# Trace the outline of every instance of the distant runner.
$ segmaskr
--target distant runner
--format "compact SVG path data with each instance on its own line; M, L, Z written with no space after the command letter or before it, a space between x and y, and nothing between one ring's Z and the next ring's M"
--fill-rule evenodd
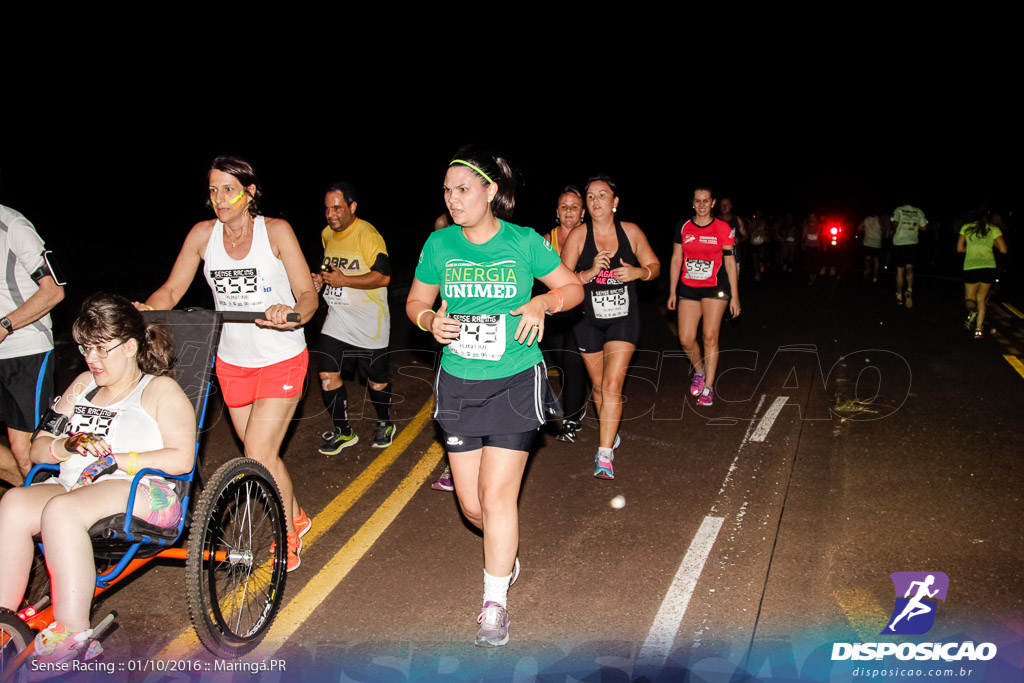
M734 231L722 220L713 218L711 212L715 202L710 188L698 186L694 191L693 200L694 217L680 223L675 232L670 272L670 290L667 306L669 310L678 310L678 327L680 342L694 369L691 391L699 406L712 406L714 397L714 389L719 351L719 335L722 319L727 307L735 318L740 314L737 267L733 247ZM697 338L697 329L703 320L703 353Z

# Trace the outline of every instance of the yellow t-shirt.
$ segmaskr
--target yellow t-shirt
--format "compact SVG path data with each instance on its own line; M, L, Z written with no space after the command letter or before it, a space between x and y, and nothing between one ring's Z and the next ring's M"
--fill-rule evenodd
M388 347L390 331L390 316L386 287L366 290L347 287L329 287L325 285L322 292L330 310L321 332L359 348L378 349ZM386 244L373 225L357 217L351 226L342 232L335 232L328 225L322 232L322 242L324 246L324 264L328 263L346 275L355 276L369 273L380 254L387 256Z

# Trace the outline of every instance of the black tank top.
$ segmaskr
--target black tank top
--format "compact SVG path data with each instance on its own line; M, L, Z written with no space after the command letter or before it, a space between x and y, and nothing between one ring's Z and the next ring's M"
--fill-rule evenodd
M739 216L733 215L731 219L725 222L733 229L733 233L734 245L739 245L747 242L747 237L741 234Z
M615 220L617 249L610 259L609 269L601 271L595 278L584 284L584 299L583 306L585 317L597 320L605 320L638 314L636 280L624 284L612 276L611 271L623 264L638 266L638 262L627 236L619 221ZM594 237L592 225L588 222L586 226L586 238L576 266L577 272L586 271L593 267L598 250Z

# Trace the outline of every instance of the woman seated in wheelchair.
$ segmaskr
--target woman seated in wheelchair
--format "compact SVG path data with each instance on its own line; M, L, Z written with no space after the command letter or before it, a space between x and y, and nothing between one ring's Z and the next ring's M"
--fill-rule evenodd
M172 341L164 328L147 323L127 298L100 293L86 300L72 330L89 370L76 378L54 408L70 420L70 437L40 431L31 448L32 462L61 465L59 477L6 492L0 503L0 606L17 611L23 598L33 560L33 536L41 532L52 589L55 622L38 634L35 641L36 656L43 662L61 662L74 658L92 633L89 627L96 572L89 529L98 520L125 512L134 473L145 468L155 468L172 475L188 474L193 466L196 432L193 406L172 376ZM160 528L177 526L183 511L172 483L158 476L144 476L138 485L132 515Z

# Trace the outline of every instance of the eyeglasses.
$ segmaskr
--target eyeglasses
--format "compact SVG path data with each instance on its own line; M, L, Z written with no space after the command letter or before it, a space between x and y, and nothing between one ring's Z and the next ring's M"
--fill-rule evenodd
M82 356L87 358L90 353L94 353L100 359L104 359L108 357L110 351L126 343L127 339L109 348L105 348L101 346L90 346L78 345L78 349Z

